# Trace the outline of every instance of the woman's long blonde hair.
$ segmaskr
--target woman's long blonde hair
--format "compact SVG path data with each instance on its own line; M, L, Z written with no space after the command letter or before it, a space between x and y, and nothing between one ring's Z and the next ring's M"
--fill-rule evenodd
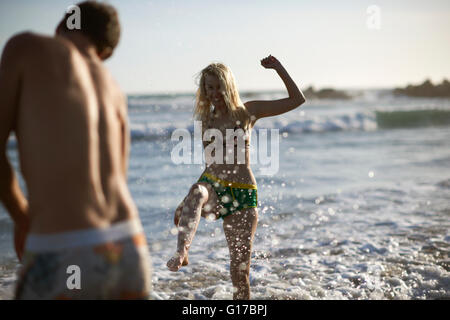
M196 100L195 104L194 115L197 119L202 121L203 129L206 130L205 125L211 116L211 109L212 103L206 96L205 81L206 75L212 75L217 77L221 83L222 93L227 108L230 113L233 120L240 121L242 128L247 128L250 121L248 112L241 100L237 88L234 77L230 69L225 65L221 63L211 63L199 73L199 79L200 77L199 86L196 95Z

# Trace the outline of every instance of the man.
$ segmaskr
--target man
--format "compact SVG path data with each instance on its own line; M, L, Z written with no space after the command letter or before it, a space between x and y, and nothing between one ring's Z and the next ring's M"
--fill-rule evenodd
M102 62L111 56L119 40L120 26L116 10L108 4L87 1L79 4L81 28L70 30L67 21L72 16L68 13L59 24L54 38L25 32L12 37L5 46L0 64L0 198L15 223L15 249L23 264L19 276L16 294L17 299L101 299L148 298L151 284L150 263L148 249L137 211L126 184L126 177L129 142L126 99ZM13 130L17 138L21 169L27 186L28 200L22 193L6 154L7 139Z

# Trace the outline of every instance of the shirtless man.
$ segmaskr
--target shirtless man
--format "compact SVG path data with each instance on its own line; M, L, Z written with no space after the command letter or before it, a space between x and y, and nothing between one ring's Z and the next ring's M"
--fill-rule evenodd
M150 257L137 210L127 187L127 162L129 147L126 99L102 62L111 56L120 36L120 26L116 10L109 5L87 1L77 5L81 11L81 29L68 30L66 20L71 16L67 13L58 26L54 38L25 32L12 37L5 46L0 64L0 198L15 223L15 250L23 265L20 271L16 293L17 299L98 299L147 298L151 287ZM28 199L23 195L6 154L7 139L12 131L16 134L21 170L27 186ZM69 286L69 277L78 270L79 284L76 280Z

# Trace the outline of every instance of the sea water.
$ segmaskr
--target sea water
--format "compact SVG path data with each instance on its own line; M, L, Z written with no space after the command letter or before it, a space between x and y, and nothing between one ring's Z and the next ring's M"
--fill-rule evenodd
M450 200L450 100L395 97L382 90L363 90L352 100L312 100L284 115L258 120L252 136L252 167L257 181L259 221L253 247L250 279L252 299L450 299ZM173 225L174 210L203 171L204 164L173 164L171 153L176 143L170 139L175 129L185 129L193 135L194 123L192 115L194 96L180 95L136 95L128 97L131 146L128 176L129 187L137 205L151 251L153 268L153 299L231 299L233 291L229 274L229 255L221 220L209 221L202 219L190 250L190 264L174 274L166 268L166 263L176 250L176 230ZM0 206L0 299L12 299L18 265L12 245L12 221ZM274 175L264 175L257 151L263 129L279 129L279 151L279 168ZM267 92L242 97L244 101L283 98L284 94ZM8 154L14 166L18 170L16 143L13 137L8 145Z

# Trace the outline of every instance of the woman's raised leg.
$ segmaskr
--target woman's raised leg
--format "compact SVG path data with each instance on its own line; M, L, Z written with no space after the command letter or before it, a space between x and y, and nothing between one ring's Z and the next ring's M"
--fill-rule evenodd
M207 217L208 215L213 214L216 219L219 213L218 200L216 193L209 184L203 183L196 183L191 188L188 194L175 211L174 220L175 225L178 227L178 237L177 252L167 263L167 267L172 271L178 271L180 267L188 264L188 252L198 226L201 216Z
M196 183L191 188L188 195L184 200L184 204L182 208L178 207L175 213L175 222L178 222L178 236L177 251L173 257L167 262L167 267L172 271L178 271L181 266L188 264L187 257L188 251L198 226L201 215L203 205L208 201L208 189L202 184ZM179 217L177 220L177 213L179 213ZM182 212L176 212L180 210Z

